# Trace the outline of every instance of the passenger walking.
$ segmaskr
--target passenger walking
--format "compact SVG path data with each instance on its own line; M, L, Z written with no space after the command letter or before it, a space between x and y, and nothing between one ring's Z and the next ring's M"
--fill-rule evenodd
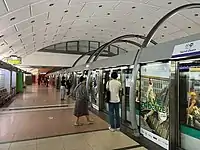
M61 81L61 85L60 90L61 100L64 100L65 98L66 88L66 84L65 77L63 76Z
M89 124L92 124L93 122L90 118L89 114L88 105L89 98L88 93L86 87L86 78L85 78L82 76L81 76L79 81L81 82L75 87L74 91L76 103L75 104L74 114L77 118L76 117L76 122L74 124L75 126L79 126L83 125L83 124L79 122L79 118L83 116L85 116L87 120L88 125Z
M70 94L71 84L69 80L66 81L67 94L69 97Z
M48 87L49 81L49 77L46 77L46 87Z
M56 89L58 89L59 91L60 83L60 77L58 75L56 82Z
M111 75L111 80L107 82L106 87L107 90L110 91L110 98L108 102L109 108L109 115L110 125L109 130L113 132L113 131L118 130L120 130L120 121L119 110L120 102L120 98L119 94L122 88L121 85L121 83L117 80L118 76L117 72L113 72Z

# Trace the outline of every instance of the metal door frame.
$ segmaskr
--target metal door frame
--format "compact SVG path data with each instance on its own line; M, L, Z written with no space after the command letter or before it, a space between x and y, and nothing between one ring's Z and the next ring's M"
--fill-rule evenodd
M175 146L177 150L180 146L180 138L179 121L179 71L178 67L179 65L179 61L172 61L170 62L171 70L170 82L169 95L169 129L170 127L169 134L169 149L171 150L175 148Z

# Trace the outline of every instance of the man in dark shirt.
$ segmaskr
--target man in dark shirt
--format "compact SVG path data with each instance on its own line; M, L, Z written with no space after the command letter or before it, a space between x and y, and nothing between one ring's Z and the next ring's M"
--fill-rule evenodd
M64 100L66 91L66 84L65 77L63 75L61 82L60 92L61 96L61 100Z
M70 95L71 84L69 80L66 81L67 94L68 95Z

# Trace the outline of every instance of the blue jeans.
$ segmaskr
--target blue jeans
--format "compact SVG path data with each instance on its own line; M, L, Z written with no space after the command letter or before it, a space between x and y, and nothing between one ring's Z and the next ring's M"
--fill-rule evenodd
M109 117L111 128L115 129L116 128L120 128L120 123L119 108L119 103L109 103Z

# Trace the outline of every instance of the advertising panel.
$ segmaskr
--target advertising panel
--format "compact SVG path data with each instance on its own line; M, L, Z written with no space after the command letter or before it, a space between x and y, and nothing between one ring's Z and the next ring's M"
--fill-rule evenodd
M170 69L169 63L153 63L141 67L141 91L140 108L140 112L141 134L142 134L147 138L161 146L166 149L168 149L169 131L169 85Z

